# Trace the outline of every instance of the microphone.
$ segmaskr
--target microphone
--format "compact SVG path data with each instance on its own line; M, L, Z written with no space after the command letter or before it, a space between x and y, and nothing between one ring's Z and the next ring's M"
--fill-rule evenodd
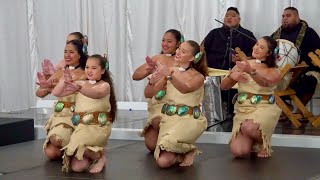
M232 27L227 25L224 23L216 19L214 20L222 24L230 29L230 31L235 31L250 39L254 41L255 43L257 40L241 32L235 28Z

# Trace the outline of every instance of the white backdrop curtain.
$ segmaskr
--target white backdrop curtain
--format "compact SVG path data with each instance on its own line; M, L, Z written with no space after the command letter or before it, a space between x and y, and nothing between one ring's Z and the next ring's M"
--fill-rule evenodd
M186 39L192 39L200 43L209 31L221 25L213 19L223 20L226 9L231 6L235 6L239 8L242 26L253 31L257 38L265 35L269 35L281 25L281 15L285 7L294 6L298 8L301 17L320 34L320 11L315 7L320 7L320 1L316 0L268 0L248 0L244 1L236 0L102 0L23 0L0 0L0 58L0 80L1 84L0 91L0 112L19 110L34 107L38 98L34 97L35 92L36 72L41 69L41 61L45 58L51 59L55 63L62 59L66 38L70 32L79 31L89 36L89 54L108 54L110 62L110 70L114 76L116 86L117 100L122 101L145 101L142 93L147 80L136 82L131 80L132 72L145 61L145 56L151 56L159 53L161 49L161 41L163 33L167 30L173 28L180 30L184 35ZM46 99L55 98L50 96Z

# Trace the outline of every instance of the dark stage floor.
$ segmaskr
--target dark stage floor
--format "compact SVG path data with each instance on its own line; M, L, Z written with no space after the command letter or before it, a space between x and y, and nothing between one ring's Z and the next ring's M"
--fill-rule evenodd
M320 157L320 149L295 148L281 147L274 147L274 152L272 157L268 159L251 158L249 159L233 159L228 149L227 145L215 144L197 144L203 153L197 157L193 166L189 167L183 167L175 166L169 169L162 169L158 168L152 154L147 151L142 141L110 140L107 148L108 154L108 161L107 166L102 173L93 175L89 173L65 173L61 172L61 162L58 161L52 162L46 160L42 152L42 146L43 140L36 140L23 143L0 147L0 173L4 174L0 178L1 180L36 180L55 179L59 180L66 179L84 179L139 180L161 180L168 179L173 180L177 179L192 180L210 180L214 179L221 180L313 180L320 179L320 171L319 167Z
M47 161L42 151L42 145L45 134L39 134L40 130L44 131L43 126L48 119L52 111L51 109L41 108L8 113L0 113L0 117L9 118L32 118L38 133L37 137L39 140L4 146L0 146L0 180L19 180L72 179L83 179L140 180L156 180L177 179L204 180L208 179L227 180L320 180L320 149L304 148L296 148L299 147L319 147L320 142L318 136L308 136L311 135L320 135L320 129L311 127L309 123L304 123L301 128L294 128L290 122L279 122L275 132L276 134L273 140L274 148L274 152L272 157L268 159L250 158L252 159L233 159L230 153L227 143L231 133L224 133L228 128L228 123L210 129L214 134L206 133L200 139L198 146L203 154L197 157L195 163L192 167L184 168L177 166L167 169L162 169L158 168L152 154L149 153L145 147L143 141L133 141L133 139L140 139L137 134L143 127L147 119L147 111L136 111L120 110L118 116L117 122L113 124L113 139L109 140L109 145L107 146L108 156L108 164L106 169L102 173L93 175L88 173L65 173L61 172L61 166L62 162L51 162ZM209 125L216 122L210 120ZM302 136L296 136L291 134L298 134Z

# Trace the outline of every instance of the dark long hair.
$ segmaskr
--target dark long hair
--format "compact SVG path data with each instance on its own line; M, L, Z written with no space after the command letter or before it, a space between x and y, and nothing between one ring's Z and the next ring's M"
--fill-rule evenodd
M95 55L92 55L88 58L94 58L98 60L99 62L100 67L103 69L105 69L105 73L103 74L102 75L101 80L105 81L105 82L109 83L110 87L110 100L109 100L111 105L111 109L110 114L112 119L111 122L114 122L116 118L117 114L117 106L116 97L115 93L113 80L111 76L110 72L107 67L106 69L106 64L110 65L109 64L108 59L98 54L93 54Z
M80 32L73 32L68 35L71 35L76 36L77 40L83 41L84 35Z
M191 66L199 72L205 77L208 75L208 69L206 59L206 55L204 49L201 48L198 43L192 40L185 41L193 48L193 56L200 52L202 53L202 56L200 60L196 63L193 61L191 64Z
M86 64L86 63L88 56L84 54L83 49L83 45L82 41L78 40L71 40L66 43L67 44L72 44L76 49L80 56L80 61L79 59L80 66L84 71Z
M265 36L261 38L263 39L267 42L268 48L270 54L266 59L264 62L269 68L276 67L276 60L277 54L275 54L275 49L277 48L277 44L276 39L275 41L272 37L268 36Z
M178 42L183 43L181 42L179 41L181 40L182 34L180 33L181 32L175 29L170 29L168 30L163 34L169 33L173 34L175 38L176 42L176 43L180 43ZM161 51L161 54L163 54L163 51ZM174 51L173 55L175 53Z

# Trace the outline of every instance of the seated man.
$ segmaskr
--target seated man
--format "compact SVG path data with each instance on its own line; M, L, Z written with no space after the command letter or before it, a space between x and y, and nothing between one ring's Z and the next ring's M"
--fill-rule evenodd
M308 53L312 51L312 52L319 48L320 48L320 39L318 35L312 28L308 26L307 22L300 19L298 10L293 7L286 7L282 15L282 26L277 29L271 36L275 39L285 39L290 41L294 43L296 47L300 49L300 62L305 61L308 65L307 71L300 74L296 80L290 88L295 89L297 97L301 100L301 102L305 105L310 101L315 92L317 84L317 80L315 76L319 76L320 68L313 65L312 60L308 57Z

